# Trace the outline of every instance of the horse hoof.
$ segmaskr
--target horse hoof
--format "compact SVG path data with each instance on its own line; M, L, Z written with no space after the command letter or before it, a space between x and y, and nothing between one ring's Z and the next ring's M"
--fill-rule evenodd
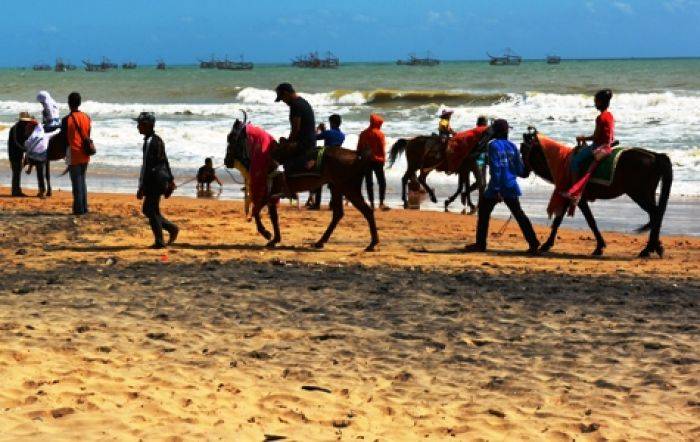
M640 258L649 258L650 256L650 250L646 248L640 252L638 256Z
M477 210L476 207L471 207L469 211L469 212L466 213L467 215L471 215L475 214Z
M263 236L263 238L269 241L272 239L272 234L268 231L266 230L258 232Z
M371 244L365 248L365 252L374 252L376 248L377 243L373 243Z
M275 248L275 247L279 242L279 240L273 239L274 240L270 240L266 245L266 248L271 248L269 249Z
M324 247L324 243L319 241L313 244L313 248L318 249L323 249Z
M597 248L592 252L592 256L602 256L603 254L603 249L601 248Z
M540 253L545 253L550 251L553 245L552 244L544 243L539 249Z
M435 204L439 202L438 201L436 197L431 197L431 202Z

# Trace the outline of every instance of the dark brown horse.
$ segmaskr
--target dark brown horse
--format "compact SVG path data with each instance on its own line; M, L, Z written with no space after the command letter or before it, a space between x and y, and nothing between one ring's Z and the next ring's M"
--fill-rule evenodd
M379 242L374 213L362 196L361 185L369 165L368 157L347 149L339 148L326 148L323 154L320 174L310 174L286 177L286 180L277 179L273 181L269 195L290 194L314 190L325 184L329 185L331 196L330 207L332 211L332 219L324 234L313 246L322 249L337 225L344 215L343 197L347 198L364 216L369 226L371 241L365 250L373 251ZM237 161L249 170L250 166L245 129L245 123L237 120L228 138L228 144L224 164L229 168L234 167ZM266 203L273 228L274 237L262 224L259 213L254 216L258 232L268 241L268 247L273 247L281 241L276 202L268 197ZM287 146L276 144L272 150L284 151ZM273 154L276 159L284 154Z
M389 168L393 165L400 155L405 153L407 162L407 169L402 178L402 197L404 208L408 208L407 187L409 182L418 183L424 188L433 203L437 203L437 199L433 189L429 187L426 180L429 173L443 163L446 157L446 145L439 136L419 136L411 139L400 139L391 147L389 155ZM481 171L477 165L475 156L469 155L462 163L457 171L459 182L457 192L445 201L445 212L449 206L461 193L463 206L466 201L473 213L475 207L470 198L470 193L475 190L483 191L483 179ZM477 181L471 186L469 176L471 172ZM420 174L417 178L415 173L420 170Z
M653 251L663 257L664 250L659 237L662 223L669 197L673 178L672 165L669 156L639 148L634 148L625 151L620 154L612 182L609 186L589 182L578 205L594 235L597 243L593 255L597 256L602 255L606 244L597 226L588 202L597 199L613 199L626 194L649 214L650 222L641 227L638 231L651 230L646 247L640 252L639 257L648 257ZM547 162L542 146L539 141L536 129L529 128L528 133L524 134L521 153L527 172L531 171L549 182L553 182L553 177ZM564 211L556 216L552 224L550 236L541 247L541 251L546 252L553 247L558 229L565 215ZM655 191L661 181L660 197L657 204Z
M64 159L66 156L67 143L66 138L63 134L58 134L50 139L47 151L47 160L41 163L37 162L32 162L37 168L37 174L44 174L46 181L46 191L45 196L50 197L52 194L50 175L50 162ZM13 133L16 137L15 142L22 147L29 137L33 128L28 125L33 124L25 121L19 121L16 125Z

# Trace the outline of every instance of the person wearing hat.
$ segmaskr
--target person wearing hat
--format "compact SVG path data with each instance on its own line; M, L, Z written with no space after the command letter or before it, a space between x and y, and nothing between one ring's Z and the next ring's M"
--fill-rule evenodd
M438 131L439 135L443 138L448 138L456 133L452 128L450 120L454 112L450 109L443 109L442 113L441 111L438 127Z
M160 211L160 204L161 196L169 197L175 189L174 180L165 150L165 145L163 141L154 131L156 119L154 114L150 112L143 112L135 119L139 133L144 136L143 151L143 161L139 177L139 184L137 195L138 200L143 199L142 213L147 217L154 236L154 243L150 248L159 249L166 247L163 235L163 228L169 233L169 239L167 245L173 244L179 234L179 228L173 223L165 218Z
M486 250L489 223L491 214L496 204L502 201L506 204L519 226L529 246L527 252L534 255L538 253L540 243L528 218L521 208L519 200L521 192L517 182L518 177L526 177L524 165L518 149L515 144L508 140L509 125L505 119L498 119L492 124L493 138L488 145L488 156L490 175L489 183L479 202L476 238L476 242L466 247L467 252L481 252Z
M23 165L24 155L24 149L22 140L26 139L25 135L27 124L36 120L27 112L20 112L17 123L13 125L10 129L8 137L8 158L10 163L12 175L11 184L11 195L14 197L25 197L26 195L22 192L21 185L21 173Z
M289 108L290 133L287 141L296 144L296 150L293 157L284 164L285 170L290 171L308 170L313 168L315 164L316 134L316 128L314 111L311 106L305 99L298 95L292 85L288 83L281 83L276 88L276 98L275 102L283 101Z

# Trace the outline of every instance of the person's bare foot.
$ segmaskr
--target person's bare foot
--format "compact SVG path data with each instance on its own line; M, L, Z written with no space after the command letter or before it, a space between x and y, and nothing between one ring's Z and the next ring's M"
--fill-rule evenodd
M384 211L388 211L391 210L390 207L387 206L383 203L382 202L379 206L380 210Z
M169 239L167 244L170 245L172 245L176 240L178 236L179 232L179 228L175 228L174 231L170 232L169 233Z

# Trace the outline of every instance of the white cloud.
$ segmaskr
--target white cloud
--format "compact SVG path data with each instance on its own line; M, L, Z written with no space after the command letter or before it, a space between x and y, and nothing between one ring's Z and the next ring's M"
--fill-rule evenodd
M450 11L442 12L433 11L429 11L427 17L429 24L454 24L457 20L456 16Z
M632 6L628 3L621 1L614 1L613 0L612 5L620 11L626 14L633 14L634 12Z
M680 12L684 11L687 7L692 6L696 6L697 2L689 0L668 0L663 2L664 8L673 13Z

